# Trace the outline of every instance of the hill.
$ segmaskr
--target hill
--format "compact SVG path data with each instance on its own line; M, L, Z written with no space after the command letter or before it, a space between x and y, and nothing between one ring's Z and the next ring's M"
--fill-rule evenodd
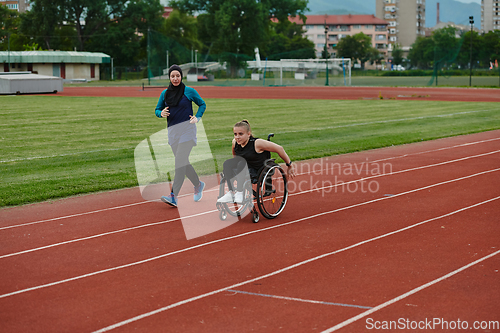
M426 27L432 27L436 25L437 13L437 2L440 2L440 22L452 22L456 24L460 24L469 25L469 16L474 15L475 27L481 28L481 6L476 3L464 3L453 0L426 0ZM310 9L309 14L329 14L333 15L354 14L375 14L375 0L352 0L348 1L342 0L309 0L308 8Z

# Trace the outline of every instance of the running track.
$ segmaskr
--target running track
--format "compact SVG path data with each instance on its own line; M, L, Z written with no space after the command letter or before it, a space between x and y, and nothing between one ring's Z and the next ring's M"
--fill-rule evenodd
M407 325L435 324L435 330L441 330L438 319L450 325L498 325L500 290L500 185L500 130L332 157L297 164L299 175L293 181L288 206L277 219L253 224L249 217L215 233L187 241L176 210L158 202L145 202L136 188L71 198L21 207L2 209L0 213L0 326L2 332L281 332L362 332L374 325L392 321ZM193 210L205 212L206 218L217 214L209 192Z
M452 101L475 102L479 101L488 102L500 102L500 96L499 89L473 88L397 87L228 87L206 86L197 86L196 89L203 98L227 98L270 99L344 99L348 100L365 99L377 99L381 96L385 99L413 100ZM73 87L64 87L64 91L57 93L57 96L102 96L125 97L153 97L158 98L163 88L159 87L148 88L144 90L140 87L83 87L75 86Z

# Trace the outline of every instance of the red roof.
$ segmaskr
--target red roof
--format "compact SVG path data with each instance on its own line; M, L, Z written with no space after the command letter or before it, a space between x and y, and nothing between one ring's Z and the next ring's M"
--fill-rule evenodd
M365 24L380 25L388 25L387 21L377 18L373 15L354 15L348 14L350 15L307 15L306 25L324 25L326 20L326 25L353 25L360 24L367 25ZM299 24L303 24L303 23L298 16L294 18L292 17L289 18L291 22L294 22Z

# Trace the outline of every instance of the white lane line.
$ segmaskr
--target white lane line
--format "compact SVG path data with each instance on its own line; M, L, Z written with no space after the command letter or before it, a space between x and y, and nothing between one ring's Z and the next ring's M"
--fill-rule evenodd
M387 176L391 176L408 172L430 168L463 161L474 158L483 157L488 155L495 154L500 152L500 150L490 152L471 156L470 156L448 161L433 164L411 168L403 170L398 171L394 171L390 173L383 173L372 176L362 178L346 182L342 182L339 184L334 184L327 186L319 187L295 193L288 194L291 196L317 191L324 190L340 186L348 185L348 184L372 179Z
M177 254L230 240L231 240L254 234L279 228L315 218L350 209L385 200L389 200L394 198L446 184L466 179L500 170L500 168L488 171L451 180L396 194L391 197L383 197L329 211L308 216L292 221L257 230L255 230L240 234L200 244L161 255L122 265L66 279L46 284L28 288L5 294L0 295L0 299L11 296L27 292L57 285L109 272L131 267L165 258ZM488 200L490 201L498 199L499 197ZM400 230L410 229L409 227Z
M14 256L37 251L78 242L97 238L111 235L134 230L143 228L148 227L155 226L178 221L182 218L175 218L170 220L169 220L150 223L134 227L131 227L103 233L81 238L71 240L52 244L36 248L21 251L3 255L0 255L0 259ZM196 217L216 212L219 210L215 209L215 210L208 211L183 217L183 219L187 219Z
M445 218L472 208L500 199L500 196L499 196L455 211L417 223L410 226L363 241L338 250L320 255L289 266L261 276L248 280L223 288L174 303L170 305L142 314L121 322L117 323L96 331L93 333L103 333L131 323L151 316L179 306L229 290L237 288L247 284L280 274L287 271L324 258L349 250L374 241L396 234L439 219ZM498 251L493 254L483 258L483 260L488 257L498 254L500 251ZM375 308L366 312L376 309Z
M333 332L350 324L379 310L384 308L397 302L422 290L447 279L477 264L495 256L500 254L500 250L497 251L479 259L464 266L443 276L425 284L399 296L379 305L356 316L351 318L324 331L321 333L328 333Z
M152 201L144 201L140 202L131 204L113 207L97 210L81 213L64 216L48 219L25 223L17 225L8 226L4 227L0 227L0 231L14 228L32 225L42 223L77 217L98 213L103 212L120 209L143 204L149 203ZM442 165L448 163L452 163L470 158L481 157L490 153L485 153L486 154L476 155L464 158L426 166L407 169L409 171L417 170L423 168L437 166ZM362 163L376 163L384 160L400 158L401 157L406 157L423 153L432 152L434 151L432 150L429 151L409 154L374 161L364 162ZM482 143L498 139L491 139L489 140L485 140L453 146L449 147L449 149L462 147L468 145ZM400 171L387 174L383 174L364 178L360 180L365 180L387 175L397 174L398 173L405 172L405 170ZM289 195L295 195L307 193L311 191L303 191L305 192L292 193ZM296 175L298 176L310 174L315 170L307 172ZM354 180L344 184L355 182L359 180ZM326 187L322 188L314 189L317 190L326 189ZM495 151L491 153L495 153L499 151ZM448 149L447 147L442 149ZM320 170L324 172L324 169Z
M482 157L488 155L498 153L500 152L500 150L472 156L471 156L449 161L423 166L397 171L388 174L384 173L359 179L354 180L331 185L329 186L318 187L294 193L288 194L291 196L300 195L308 193L327 190L339 186L347 186L352 183L355 183L359 181L366 181L372 179L389 175L394 175L422 169L429 168L462 161L474 158ZM150 223L134 227L127 228L80 238L31 249L3 255L0 256L0 259L13 256L36 251L86 240L97 238L119 233L167 223L182 220L179 218L170 220ZM214 212L217 210L212 210L185 217L186 218L194 217Z
M499 138L486 139L484 140L473 142L465 143L457 145L446 147L439 148L425 151L407 154L399 155L401 156L389 157L373 161L368 161L371 163L375 163L390 160L408 157L411 156L415 156L429 153L442 151L452 149L475 145L481 143L486 143L494 141L500 140L500 136Z
M384 173L359 179L354 180L331 185L329 186L318 187L302 191L288 194L291 196L300 195L313 192L327 190L339 186L348 186L349 184L381 177L389 175L393 175L439 166L462 161L474 158L482 157L500 152L500 150L466 157L464 157L459 159L423 166L388 173ZM86 237L71 240L26 250L8 254L2 255L1 254L0 259L13 256L32 252L45 249L91 239L102 237L123 232L125 232L152 226L155 226L180 220L180 218L175 219L145 224L139 226L121 229ZM194 217L215 212L217 210L212 210L189 216L184 217L186 218Z
M244 291L229 289L228 292L239 294L244 294L254 296L265 297L285 300L292 301L302 302L315 304L326 305L331 305L343 307L351 307L365 309L370 309L373 307L357 305L350 304L338 303L322 301L311 300L299 298L283 296L266 294L248 292Z
M105 212L134 206L143 204L149 202L147 201L143 201L145 202L140 202L124 205L118 206L102 209L86 212L73 214L64 216L58 217L42 220L30 222L17 225L6 226L4 227L0 227L0 231L3 230L9 229L26 226L37 224L54 221L77 217L88 215L101 212Z

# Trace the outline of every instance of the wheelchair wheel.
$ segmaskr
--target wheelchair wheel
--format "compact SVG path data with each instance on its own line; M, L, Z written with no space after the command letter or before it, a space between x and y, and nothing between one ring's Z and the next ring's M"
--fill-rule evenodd
M258 207L263 216L269 219L274 218L280 214L284 208L286 204L288 196L287 179L285 171L277 164L273 163L262 171L259 177L257 188L257 201Z
M245 211L247 207L251 205L253 200L251 183L247 181L244 185L243 190L243 203L222 203L223 209L227 213L232 216L241 216ZM221 187L225 187L222 189L223 193L227 193L228 190L226 182L221 183Z
M252 220L254 223L258 223L260 219L259 215L256 209L254 209L256 208L252 209Z

